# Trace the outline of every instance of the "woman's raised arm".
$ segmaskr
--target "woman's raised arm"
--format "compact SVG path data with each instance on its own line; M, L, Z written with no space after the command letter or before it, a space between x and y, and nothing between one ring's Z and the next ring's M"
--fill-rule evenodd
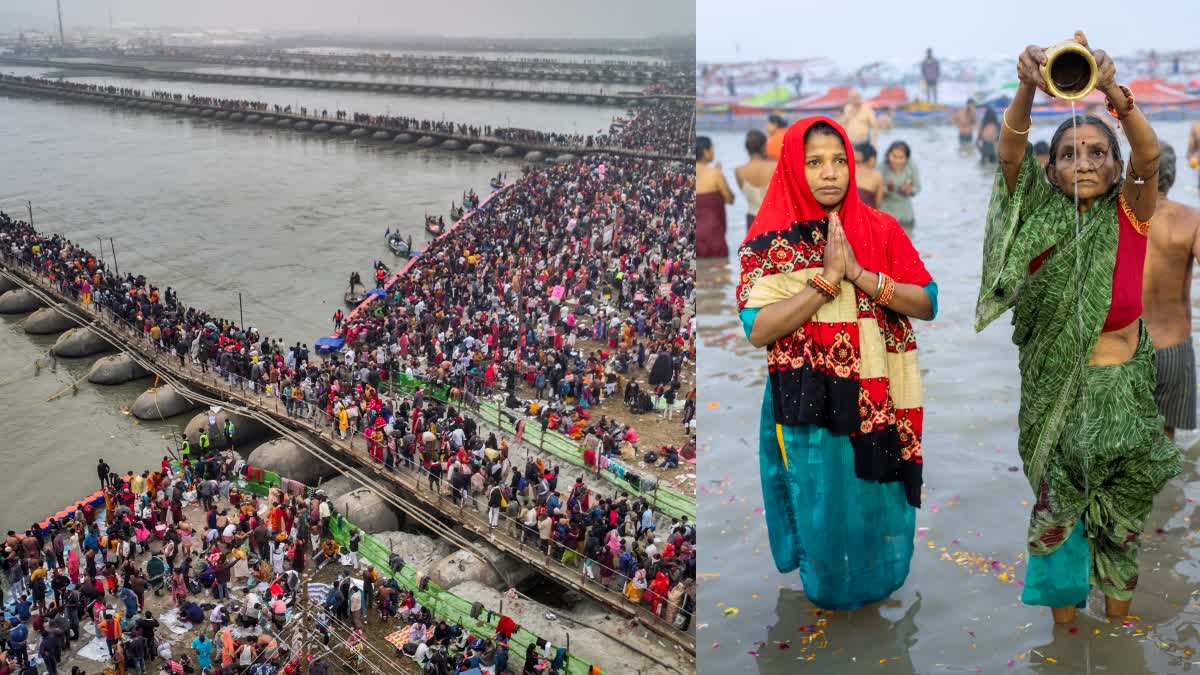
M1000 136L997 150L999 163L1010 194L1015 190L1019 169L1026 151L1028 133L1032 126L1031 113L1034 96L1037 89L1045 90L1045 84L1039 68L1046 62L1045 50L1031 44L1023 51L1018 60L1017 68L1020 84L1009 107L1002 113L1002 122Z

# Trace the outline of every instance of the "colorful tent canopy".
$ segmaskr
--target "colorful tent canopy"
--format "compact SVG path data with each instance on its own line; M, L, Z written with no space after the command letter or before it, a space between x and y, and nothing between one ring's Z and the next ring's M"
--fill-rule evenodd
M875 96L869 99L868 102L877 109L882 108L893 108L901 106L908 101L907 91L901 86L890 86L884 88Z
M785 87L773 87L771 89L742 101L743 105L754 106L768 106L784 104L792 98L792 91Z

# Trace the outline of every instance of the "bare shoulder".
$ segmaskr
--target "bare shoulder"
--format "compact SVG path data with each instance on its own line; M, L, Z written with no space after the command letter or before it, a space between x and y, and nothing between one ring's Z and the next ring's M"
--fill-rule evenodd
M1156 220L1160 218L1174 226L1197 228L1200 224L1200 209L1160 196L1155 215Z
M1160 196L1153 220L1153 225L1173 240L1181 240L1185 239L1190 243L1200 229L1200 210Z

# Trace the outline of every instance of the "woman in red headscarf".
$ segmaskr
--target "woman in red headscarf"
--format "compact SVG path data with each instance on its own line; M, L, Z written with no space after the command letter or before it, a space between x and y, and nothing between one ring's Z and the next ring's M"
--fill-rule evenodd
M741 271L736 300L750 343L767 349L769 379L762 405L759 461L772 554L781 573L799 569L806 594L815 605L829 609L853 609L885 598L905 582L912 553L916 506L920 503L922 406L920 374L910 317L931 320L936 314L938 288L895 218L862 204L856 186L852 147L843 129L829 118L817 117L798 121L785 134L781 156L760 210L739 252Z

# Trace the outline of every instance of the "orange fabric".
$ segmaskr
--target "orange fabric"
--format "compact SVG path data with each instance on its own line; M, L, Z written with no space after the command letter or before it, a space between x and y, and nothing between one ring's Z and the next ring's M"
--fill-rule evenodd
M767 139L766 150L767 156L772 159L779 160L782 151L784 138L787 132L787 128L780 128Z

